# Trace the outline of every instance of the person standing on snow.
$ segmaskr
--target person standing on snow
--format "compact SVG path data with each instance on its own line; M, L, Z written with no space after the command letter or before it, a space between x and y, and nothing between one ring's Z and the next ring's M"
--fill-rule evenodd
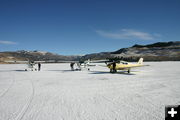
M38 63L38 71L42 70L41 69L41 63Z

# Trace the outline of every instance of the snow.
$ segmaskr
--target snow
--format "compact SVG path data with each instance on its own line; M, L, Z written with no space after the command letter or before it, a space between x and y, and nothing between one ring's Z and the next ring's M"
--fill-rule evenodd
M69 64L42 64L42 71L23 71L26 67L26 65L20 64L6 64L0 65L0 120L160 120L164 119L165 113L165 105L175 105L180 104L180 75L179 77L180 69L179 70L180 62L148 62L149 66L133 69L130 74L119 72L116 74L110 74L108 68L100 66L91 67L91 71L70 71L70 67Z

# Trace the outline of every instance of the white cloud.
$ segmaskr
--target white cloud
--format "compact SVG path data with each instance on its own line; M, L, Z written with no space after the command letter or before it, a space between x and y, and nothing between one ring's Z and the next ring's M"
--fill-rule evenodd
M152 40L156 38L157 36L158 38L157 34L152 34L148 33L135 30L131 29L122 29L118 32L107 32L102 30L98 30L95 32L104 37L107 37L115 39L135 39L148 40Z
M10 45L17 44L16 42L10 41L0 40L0 44Z

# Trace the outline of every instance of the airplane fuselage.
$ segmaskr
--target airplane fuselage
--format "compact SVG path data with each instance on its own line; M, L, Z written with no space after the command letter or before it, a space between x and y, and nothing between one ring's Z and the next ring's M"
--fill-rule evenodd
M144 65L134 64L122 64L116 63L115 68L117 70L126 70L131 68L132 67L140 67ZM113 65L111 64L112 65L108 65L106 66L110 69L113 69Z

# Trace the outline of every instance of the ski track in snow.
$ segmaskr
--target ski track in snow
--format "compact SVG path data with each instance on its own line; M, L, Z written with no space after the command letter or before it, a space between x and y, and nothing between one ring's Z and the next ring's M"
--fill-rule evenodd
M0 98L4 96L12 87L14 84L15 79L14 81L14 76L15 75L11 74L11 71L9 76L11 76L12 77L10 85L6 88L8 89L3 90L5 91L0 93Z
M21 120L27 111L33 99L35 90L33 82L31 78L29 78L29 80L31 84L32 88L30 89L32 89L32 93L26 103L20 111L18 115L14 118L12 119L15 120Z

